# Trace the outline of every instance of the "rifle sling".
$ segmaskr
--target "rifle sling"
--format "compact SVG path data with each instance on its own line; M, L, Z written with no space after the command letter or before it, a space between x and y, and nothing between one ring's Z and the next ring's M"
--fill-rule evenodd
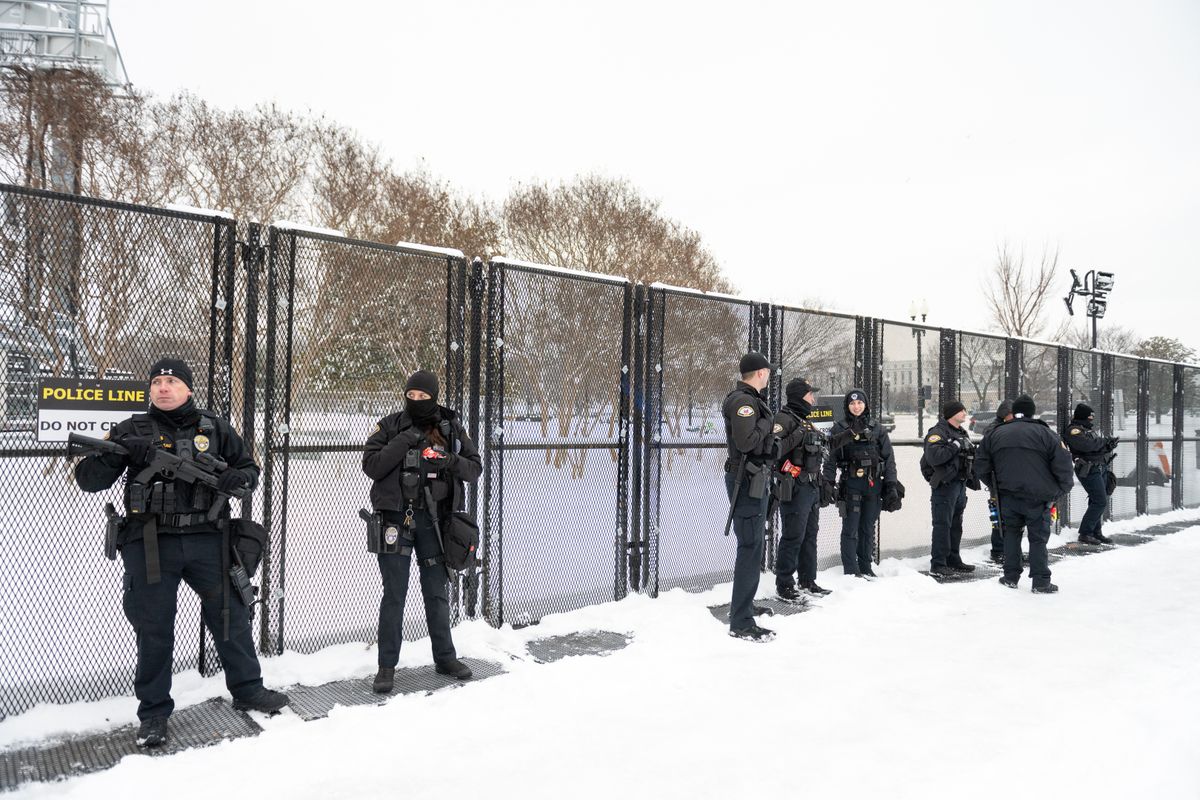
M143 527L143 536L146 565L146 571L147 583L151 585L159 583L161 579L158 540L157 519L155 515L147 515Z

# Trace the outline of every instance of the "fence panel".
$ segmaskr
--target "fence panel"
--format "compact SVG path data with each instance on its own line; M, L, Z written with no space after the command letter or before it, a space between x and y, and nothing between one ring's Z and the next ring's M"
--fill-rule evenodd
M899 512L881 514L880 547L883 555L893 556L929 552L931 537L931 515L928 485L919 470L924 435L938 420L943 399L941 395L941 338L938 329L884 322L882 355L884 391L883 407L890 412L894 422L890 435L894 446L898 479L906 486L907 496ZM873 408L879 408L880 398L871 398ZM928 399L922 398L922 386L927 390ZM982 517L986 524L987 517L985 509Z
M134 657L134 634L121 612L121 563L102 558L103 503L122 506L120 485L94 496L78 490L62 444L37 442L35 426L37 380L52 376L78 379L82 386L98 378L146 379L150 363L164 355L182 358L194 368L196 401L229 413L233 389L226 321L237 312L232 284L235 232L230 220L0 186L0 341L5 374L0 400L0 471L9 490L0 495L0 518L8 535L0 580L7 588L0 614L6 644L0 650L0 717L42 702L68 702L130 692ZM181 592L176 628L175 671L197 666L200 637L199 604L194 592Z
M698 590L732 579L736 537L720 535L729 507L722 470L727 457L721 404L736 382L738 361L750 344L752 305L745 302L656 286L650 292L648 318L646 476L647 516L651 558L656 569L655 589L681 587Z
M265 454L263 492L269 503L263 518L272 535L269 559L264 562L265 602L264 628L276 648L310 652L335 643L375 640L381 585L375 558L366 552L365 533L357 510L369 507L370 480L361 470L362 447L379 419L403 407L404 380L416 369L428 369L440 377L443 404L461 403L462 358L461 297L466 262L455 252L392 247L299 230L272 228L269 235L268 314L263 362L264 401L263 450ZM406 604L405 638L418 638L427 634L421 603Z
M1175 477L1175 469L1173 449L1175 424L1174 411L1174 365L1149 361L1148 366L1148 404L1147 408L1148 460L1146 475L1147 513L1161 513L1172 509L1172 483Z
M1137 432L1138 361L1133 358L1113 357L1113 385L1110 397L1112 435L1120 437L1120 441L1111 468L1116 475L1118 485L1110 500L1111 519L1124 519L1136 516L1137 512L1138 439Z
M489 458L488 490L490 494L488 569L489 614L494 623L530 624L542 616L624 596L628 528L627 461L629 442L627 395L622 391L631 366L628 362L632 292L626 280L505 261L494 261L490 299L499 315L489 367L489 446L495 451Z
M1182 367L1181 392L1182 396L1179 402L1180 416L1179 424L1182 434L1182 439L1178 463L1173 465L1181 477L1180 500L1183 507L1200 507L1200 368L1190 367Z

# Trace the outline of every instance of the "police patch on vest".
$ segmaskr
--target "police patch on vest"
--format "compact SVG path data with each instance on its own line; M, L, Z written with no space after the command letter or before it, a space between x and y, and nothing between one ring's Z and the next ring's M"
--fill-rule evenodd
M194 437L193 441L195 448L198 452L206 452L211 444L208 436L202 434L198 434Z
M859 478L860 478L864 477L865 473L864 469L860 468L856 470L855 476Z
M926 441L930 443L935 443L941 441L941 436L937 434L933 434L928 437Z
M381 425L377 424L372 432L372 435L381 431Z
M772 432L777 434L783 431L783 426L779 423L775 423Z
M737 409L737 415L743 417L748 417L752 416L756 413L751 405L745 405Z
M1077 428L1073 428L1069 430L1070 434L1072 434L1076 435L1080 433L1081 433L1081 429Z
M385 543L389 546L393 546L397 543L399 535L399 529L393 525L388 525L384 531L384 535Z

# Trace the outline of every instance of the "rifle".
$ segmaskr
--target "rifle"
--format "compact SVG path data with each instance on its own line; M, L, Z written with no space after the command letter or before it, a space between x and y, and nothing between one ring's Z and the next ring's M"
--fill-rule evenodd
M160 448L153 448L150 453L150 460L134 477L132 483L148 484L156 475L166 481L179 480L189 483L201 483L210 487L215 493L215 499L207 513L207 520L215 522L228 496L244 498L249 490L245 485L227 493L217 490L220 475L229 468L225 461L209 453L199 453L190 459L179 456ZM116 442L90 437L75 433L68 433L67 456L102 454L128 456L128 450Z
M433 499L431 491L427 482L423 488L424 495L426 503L426 508L432 521L435 533L439 546L439 554L442 559L442 563L447 575L447 580L453 584L456 574L445 561L445 554L440 525L437 512L437 506Z

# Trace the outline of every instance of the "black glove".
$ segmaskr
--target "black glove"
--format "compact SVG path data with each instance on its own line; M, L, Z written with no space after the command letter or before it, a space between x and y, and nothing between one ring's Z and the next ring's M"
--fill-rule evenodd
M245 474L240 470L229 468L220 474L216 487L217 491L224 494L231 495L240 490L248 486L249 482Z
M850 428L846 428L829 437L829 445L831 449L837 449L841 447L856 436Z
M1115 436L1113 437L1108 437L1106 441L1106 446L1108 450L1115 450L1119 444L1120 438Z
M425 434L417 428L411 427L401 431L386 444L385 448L400 449L405 450L420 446L425 442Z
M899 498L902 499L906 496L906 490L903 484L897 480L898 481L886 481L884 485L885 492L894 490Z
M971 475L966 482L966 487L971 490L977 491L982 489L982 485L980 480L976 475Z
M150 453L153 448L153 442L147 437L135 436L131 436L120 440L119 444L127 450L130 466L141 466L149 462L150 458Z
M820 483L820 499L819 504L821 508L825 508L836 502L836 490L833 482L822 479Z
M881 504L882 510L886 512L894 512L900 510L902 506L901 499L895 488L885 490Z

